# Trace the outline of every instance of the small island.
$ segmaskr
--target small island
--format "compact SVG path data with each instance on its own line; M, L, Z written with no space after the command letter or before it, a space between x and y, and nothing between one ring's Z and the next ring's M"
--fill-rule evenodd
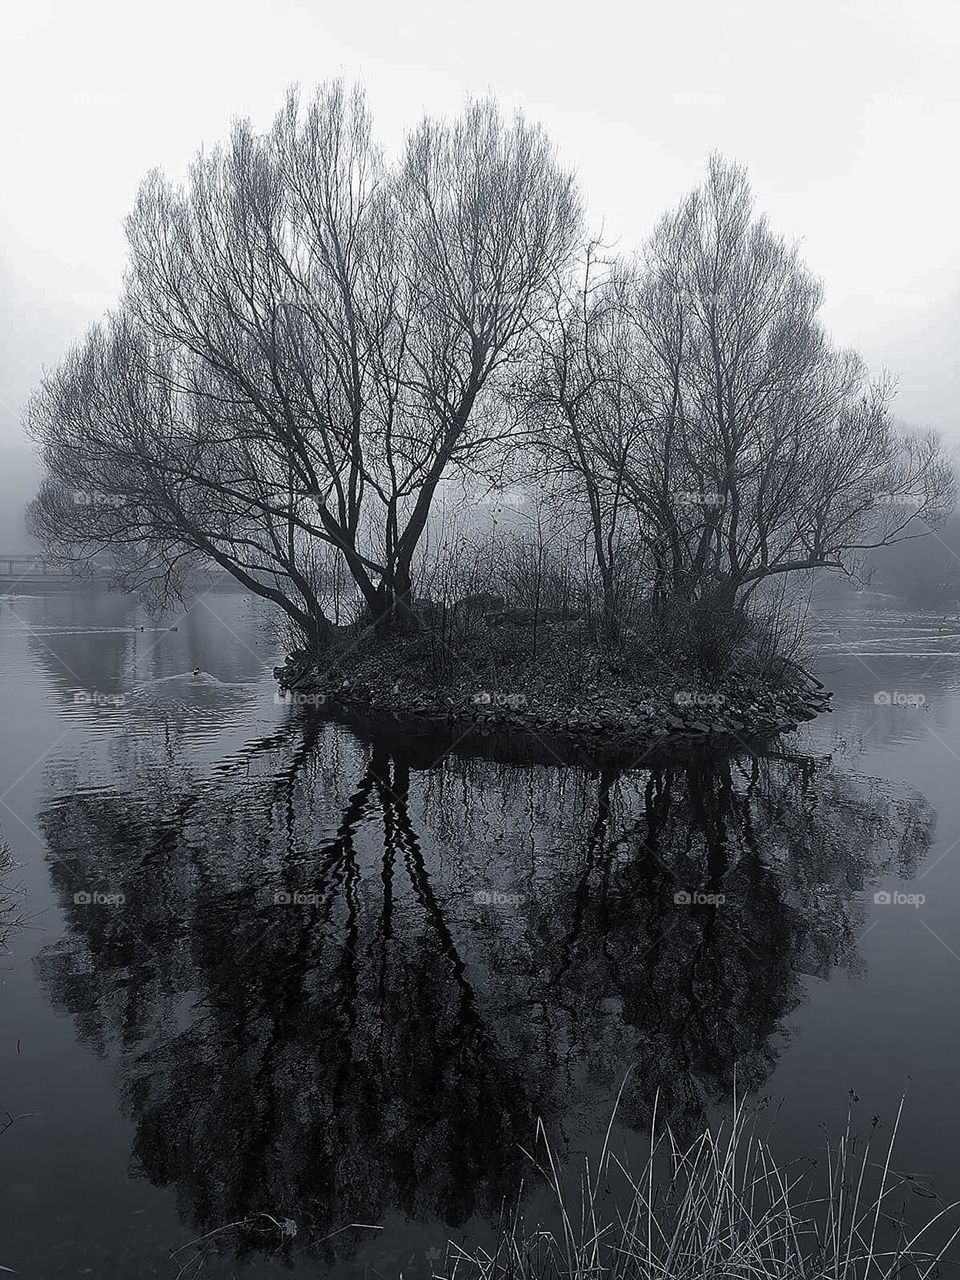
M778 654L765 664L745 646L742 664L716 676L690 665L686 670L644 646L638 637L626 637L615 651L584 638L582 619L538 618L535 633L531 616L488 596L468 597L453 607L454 624L444 621L442 635L426 626L411 634L383 636L376 628L348 627L321 660L300 648L273 672L290 705L384 728L392 724L406 735L429 731L467 748L508 758L538 756L548 761L638 763L660 757L735 751L793 728L829 708L829 692L797 663Z
M31 527L53 558L78 566L108 563L113 582L162 608L183 599L200 574L224 573L275 610L280 689L332 712L442 723L479 738L524 733L563 749L645 757L660 748L733 745L787 729L826 707L825 691L804 672L804 620L812 578L829 572L856 581L867 556L938 527L954 505L954 470L937 435L897 423L890 379L872 376L858 355L835 345L821 321L822 284L757 211L746 170L714 154L701 184L661 218L639 252L614 254L586 227L580 188L541 128L476 101L456 121L424 120L394 163L375 147L363 94L332 83L305 104L294 93L268 133L240 121L223 149L199 154L183 186L156 174L144 184L127 224L131 262L121 303L38 387L27 419L48 473L30 512Z

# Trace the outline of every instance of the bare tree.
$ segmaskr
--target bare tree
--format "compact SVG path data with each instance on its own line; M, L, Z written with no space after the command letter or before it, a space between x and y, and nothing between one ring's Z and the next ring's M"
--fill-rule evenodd
M215 562L286 611L313 645L322 646L329 629L324 599L324 547L341 556L375 620L410 619L411 570L439 483L449 472L479 468L486 450L511 430L495 389L533 338L578 231L579 204L571 177L559 169L546 136L520 119L505 125L492 103L473 104L452 126L426 120L411 138L399 165L387 168L373 143L363 96L336 85L321 90L304 111L294 94L266 136L238 123L227 146L197 158L184 190L153 174L144 185L128 224L131 269L121 310L45 381L32 406L31 423L55 482L43 505L48 536L89 547L128 546L127 579L138 586L159 576L175 591L178 568L199 558ZM101 491L109 501L77 507L66 500L69 491Z
M703 602L741 604L770 576L825 568L850 571L862 551L928 531L953 505L955 479L935 436L899 433L892 424L889 381L870 382L859 356L833 347L818 320L822 290L792 250L755 217L745 172L714 157L705 183L660 223L639 262L615 264L598 280L590 257L576 286L558 297L554 321L544 336L525 387L525 406L542 450L588 513L608 637L616 633L616 577L626 551L637 553L655 604ZM631 507L639 550L625 536L624 510Z
M628 563L635 569L637 546L627 527L632 512L627 492L627 469L635 467L645 447L643 436L649 422L645 405L637 400L634 366L637 354L623 294L630 280L616 263L612 268L598 259L598 245L587 245L581 265L564 279L556 294L550 323L544 327L524 377L514 391L533 441L534 470L553 481L556 500L567 508L569 518L584 520L590 559L598 580L603 634L612 641L618 632L623 571Z
M595 243L577 254L579 197L542 132L518 119L507 125L490 102L475 103L452 125L425 119L393 166L376 149L363 96L333 84L303 107L293 94L266 135L238 123L227 145L197 159L183 189L154 174L145 182L128 223L130 266L122 305L42 383L29 415L51 473L33 517L46 541L114 555L122 583L167 597L182 592L186 570L213 562L281 609L315 650L330 637L331 598L346 569L373 620L414 624L413 575L429 548L429 523L450 480L463 492L525 473L567 521L566 546L585 542L606 639L616 638L626 600L643 593L656 607L724 603L736 611L770 577L823 568L850 572L867 549L927 532L952 506L955 480L935 436L900 433L892 423L890 383L869 381L859 356L833 347L820 322L821 290L795 252L756 217L745 172L714 157L705 184L662 220L636 262L600 263Z
M924 531L947 512L954 498L953 475L934 436L904 436L895 430L890 412L891 384L870 382L859 356L833 347L818 318L823 292L795 253L755 215L745 171L713 158L705 185L662 221L649 245L629 306L638 334L637 382L653 423L662 427L628 477L641 525L654 545L668 550L671 589L684 595L721 590L735 597L775 574L823 568L848 569L859 550Z

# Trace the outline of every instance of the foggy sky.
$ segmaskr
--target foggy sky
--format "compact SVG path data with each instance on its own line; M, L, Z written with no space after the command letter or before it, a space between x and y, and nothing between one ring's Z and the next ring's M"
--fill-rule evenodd
M338 4L281 0L173 0L149 5L111 0L0 0L0 445L19 440L21 404L40 374L117 296L125 258L122 222L141 179L153 165L180 176L199 146L219 141L239 113L266 127L292 81L308 89L337 74L366 84L380 141L394 151L422 112L455 113L469 94L490 93L545 125L586 192L591 224L623 250L641 244L658 216L701 180L712 149L748 165L759 203L775 229L800 242L803 255L827 287L825 318L837 342L859 348L872 367L899 375L898 417L941 429L952 445L960 445L958 346L960 335L960 255L958 225L960 106L960 8L950 1L826 0L787 5L771 0L611 3L485 0L481 5L425 0L363 0Z

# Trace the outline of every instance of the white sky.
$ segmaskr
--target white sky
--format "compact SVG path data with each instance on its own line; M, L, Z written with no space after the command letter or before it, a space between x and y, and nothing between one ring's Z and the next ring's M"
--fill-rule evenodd
M748 165L759 201L777 230L800 241L806 259L827 285L826 320L836 338L900 377L899 415L938 428L960 445L960 170L960 7L955 0L816 0L788 5L771 0L691 0L687 3L490 0L475 6L454 0L366 0L358 6L309 0L168 0L148 6L113 0L0 0L0 443L19 439L19 407L40 373L116 296L125 260L122 221L140 180L153 165L180 175L198 147L220 139L238 113L266 126L292 81L306 88L337 74L366 83L381 142L393 150L422 112L454 113L468 95L489 92L544 123L584 186L593 224L626 250L644 240L658 215L701 179L707 154L714 148Z

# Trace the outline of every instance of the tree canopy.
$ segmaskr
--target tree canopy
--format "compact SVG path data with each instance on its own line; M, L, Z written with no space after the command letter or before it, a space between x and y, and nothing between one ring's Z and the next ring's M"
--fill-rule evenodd
M819 319L822 289L794 250L757 217L745 171L714 156L704 184L662 219L640 254L611 261L584 236L580 195L543 132L519 118L506 122L493 102L474 102L452 123L425 118L390 164L376 147L363 94L332 83L304 104L294 92L265 134L239 121L227 143L197 157L182 187L154 172L145 180L127 224L130 268L118 307L44 379L28 412L49 473L33 515L43 539L78 556L110 551L122 585L176 596L190 568L213 562L284 612L310 647L322 648L330 632L330 574L345 570L372 618L416 626L416 582L441 487L452 477L493 488L510 468L557 507L571 547L586 545L585 589L598 592L605 635L616 635L627 581L655 606L721 597L740 604L771 576L819 568L850 569L863 550L926 531L953 505L954 479L936 436L895 429L889 380L872 381L858 355L835 348Z

